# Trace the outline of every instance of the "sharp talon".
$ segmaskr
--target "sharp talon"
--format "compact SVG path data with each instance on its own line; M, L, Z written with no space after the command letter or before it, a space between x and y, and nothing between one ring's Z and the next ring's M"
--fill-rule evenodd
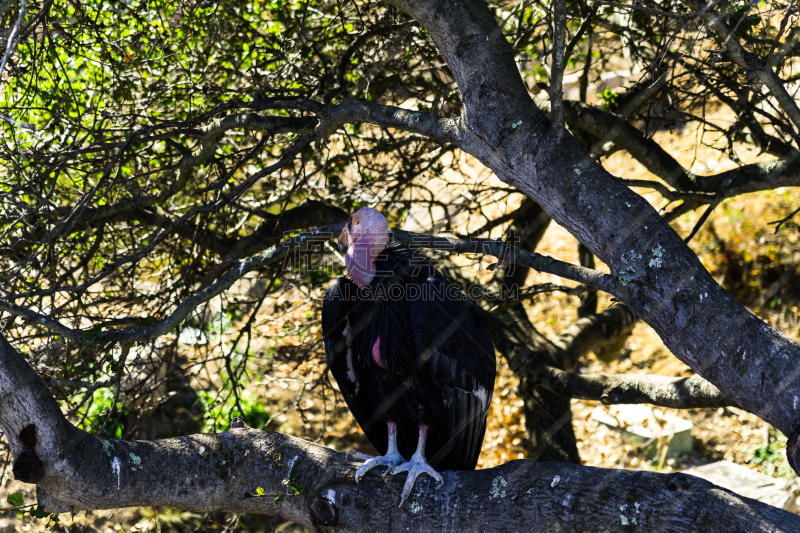
M350 450L346 452L346 458L351 458L362 461L366 461L373 458L373 456L361 453L355 450Z
M399 465L386 472L390 475L395 475L402 472L408 472L402 493L400 506L401 508L412 492L416 479L423 474L427 474L437 482L436 490L438 490L445 484L442 476L428 464L423 456L415 454L410 461Z
M370 458L356 470L355 477L356 484L358 483L360 478L373 468L380 466L386 466L388 470L404 462L406 460L398 453L391 453L386 455Z

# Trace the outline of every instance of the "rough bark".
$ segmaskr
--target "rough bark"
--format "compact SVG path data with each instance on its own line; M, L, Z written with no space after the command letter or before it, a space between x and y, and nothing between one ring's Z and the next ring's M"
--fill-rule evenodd
M736 404L766 420L789 437L788 452L791 465L800 463L793 455L800 416L800 346L750 313L716 283L693 253L647 201L631 191L589 157L572 136L553 134L546 118L533 103L519 75L513 53L486 5L478 0L449 1L445 0L394 0L390 2L420 22L449 64L462 96L463 115L453 121L459 123L458 145L493 170L501 180L514 186L542 206L552 218L583 242L598 258L609 266L616 285L617 297L653 328L675 355L716 386Z
M66 421L42 381L19 354L0 335L0 423L15 456L14 475L24 481L37 484L38 503L46 512L72 512L80 510L160 505L195 511L221 511L277 515L313 530L350 532L428 530L475 532L484 531L610 531L729 532L788 532L800 530L800 516L745 498L688 475L599 469L555 462L514 461L493 469L469 472L443 472L444 484L439 491L428 478L420 478L405 507L398 507L403 478L384 479L372 471L358 485L354 481L355 462L339 452L275 432L254 430L237 420L229 432L143 442L100 438L77 429ZM290 478L297 491L283 482Z

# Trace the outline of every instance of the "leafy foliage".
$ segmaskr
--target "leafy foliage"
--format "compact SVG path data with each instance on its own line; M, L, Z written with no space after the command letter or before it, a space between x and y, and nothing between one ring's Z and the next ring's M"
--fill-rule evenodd
M18 494L10 494L7 498L7 503L12 506L19 507L17 506L22 506L24 502L23 497Z
M125 420L128 414L123 403L118 401L115 409L120 416L109 419L115 397L114 389L101 388L94 391L90 400L87 405L84 416L78 426L83 429L91 433L97 433L105 424L105 434L117 438L121 438L124 433L125 427Z
M272 417L263 405L257 399L253 397L249 390L242 390L238 399L231 392L230 382L226 381L219 391L200 391L199 399L205 410L202 428L205 433L228 431L230 429L231 421L235 416L242 416L250 427L263 430ZM220 400L219 396L224 396L225 400Z
M775 430L770 428L767 441L762 441L761 446L754 450L752 457L749 462L752 465L757 466L759 471L768 475L779 477L794 478L795 474L787 462L785 453L786 437L782 435Z

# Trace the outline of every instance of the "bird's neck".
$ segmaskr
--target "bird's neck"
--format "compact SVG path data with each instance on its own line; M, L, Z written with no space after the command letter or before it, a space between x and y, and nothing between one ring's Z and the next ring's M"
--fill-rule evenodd
M345 256L345 265L348 272L355 283L361 288L367 287L372 281L376 275L375 259L379 253L371 243L356 243L349 247Z

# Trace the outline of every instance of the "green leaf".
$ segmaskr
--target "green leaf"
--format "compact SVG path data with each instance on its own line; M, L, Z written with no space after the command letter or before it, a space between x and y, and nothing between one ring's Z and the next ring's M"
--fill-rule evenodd
M38 507L36 508L31 510L30 513L33 516L40 519L47 518L49 515L49 513L45 512L39 508Z
M279 495L274 499L275 504L279 504L284 500L285 496L286 495Z
M23 505L24 501L22 496L18 494L11 494L7 497L7 501L9 505L17 507Z

